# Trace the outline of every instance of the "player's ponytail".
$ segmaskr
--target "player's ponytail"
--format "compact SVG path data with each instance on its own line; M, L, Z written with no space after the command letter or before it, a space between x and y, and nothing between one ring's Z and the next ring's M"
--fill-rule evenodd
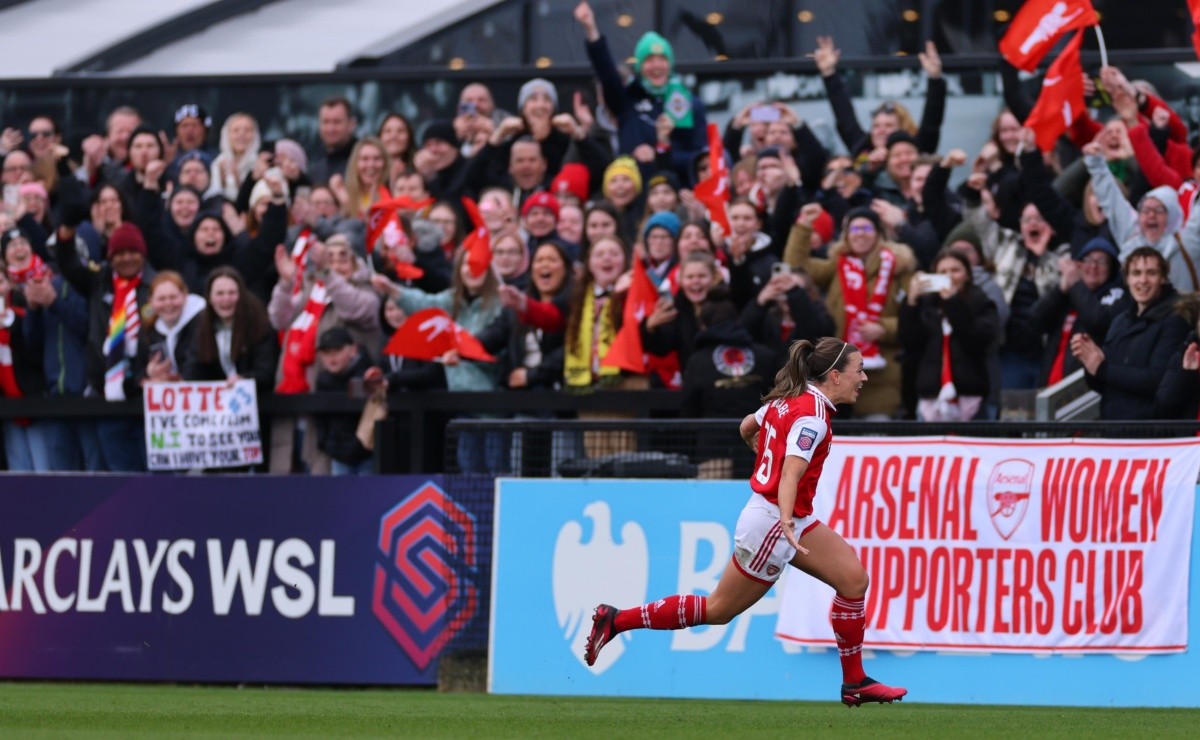
M774 387L763 399L763 403L782 398L797 396L804 392L809 382L822 380L832 370L843 370L849 357L858 351L856 347L840 339L832 337L824 337L815 344L807 340L798 340L791 345L787 362L777 373Z

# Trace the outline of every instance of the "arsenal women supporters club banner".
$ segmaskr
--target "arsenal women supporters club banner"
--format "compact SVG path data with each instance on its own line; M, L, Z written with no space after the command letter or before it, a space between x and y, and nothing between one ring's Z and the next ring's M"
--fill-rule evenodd
M1186 651L1188 636L1188 575L1200 448L1198 440L992 440L957 438L859 439L842 437L832 447L816 496L816 516L844 536L856 550L872 578L867 601L867 645L884 649L907 650L1096 653L1166 653ZM827 622L833 591L785 584L777 630L780 639L815 645L834 645Z

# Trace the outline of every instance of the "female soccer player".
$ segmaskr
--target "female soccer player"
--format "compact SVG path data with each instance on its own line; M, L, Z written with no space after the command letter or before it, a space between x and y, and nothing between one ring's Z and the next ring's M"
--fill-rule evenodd
M764 597L788 563L832 586L836 592L830 616L843 669L840 700L851 708L869 702L892 702L906 696L906 689L885 685L866 676L860 660L865 626L865 596L870 579L852 548L835 532L814 517L812 502L833 435L830 420L838 403L854 403L867 379L860 350L839 338L825 337L815 345L804 339L792 345L787 363L777 374L774 387L764 399L764 406L741 421L740 434L758 455L750 482L753 493L737 521L734 555L711 596L676 595L624 611L603 603L596 608L585 650L586 664L593 665L600 650L621 632L638 628L677 629L706 624L726 624Z

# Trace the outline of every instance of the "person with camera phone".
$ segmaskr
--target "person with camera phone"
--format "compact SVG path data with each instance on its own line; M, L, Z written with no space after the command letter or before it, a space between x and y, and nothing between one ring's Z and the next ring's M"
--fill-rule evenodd
M986 359L987 350L1001 330L997 307L978 286L974 285L969 260L960 252L944 248L933 260L934 274L916 272L910 281L906 299L900 310L899 331L901 346L919 356L916 380L918 397L917 416L924 421L969 421L976 416L989 389L989 378Z

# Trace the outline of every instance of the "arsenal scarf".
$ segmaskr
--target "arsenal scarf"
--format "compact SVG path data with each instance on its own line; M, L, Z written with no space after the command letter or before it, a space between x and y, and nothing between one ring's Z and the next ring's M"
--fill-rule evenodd
M1046 385L1053 385L1062 380L1064 373L1064 363L1073 329L1078 314L1074 311L1069 311L1063 322L1060 339L1054 361Z
M140 317L137 302L137 291L143 277L140 272L135 278L127 279L114 275L112 312L109 320L107 334L102 348L105 364L104 397L110 401L125 401L124 383L130 368L130 358L136 356L140 324Z
M294 319L287 332L283 342L284 352L281 371L282 376L275 393L284 394L297 394L306 393L311 390L307 377L307 371L316 359L316 347L319 323L329 301L323 282L318 281L312 287L303 311Z
M298 235L291 252L291 258L297 269L297 277L294 281L292 295L294 296L301 291L308 258L308 251L313 241L311 228L305 227Z
M32 254L29 265L24 268L16 268L9 264L7 270L8 276L11 282L15 285L23 285L31 280L38 279L44 276L49 272L49 268L45 263L37 254Z
M13 356L11 346L11 333L8 327L0 326L0 397L21 398L23 394L17 382L13 365ZM30 425L31 420L27 418L15 418L13 422L19 426L26 427ZM19 312L23 309L12 308L12 312ZM0 316L0 321L4 320L4 316Z
M17 382L13 366L13 355L11 345L11 333L8 327L0 326L0 396L11 398L21 398L23 395ZM1 315L0 322L5 318ZM18 310L14 308L14 312Z
M951 342L952 328L947 319L943 318L941 323L942 333L942 356L940 382L940 388L938 400L950 403L957 403L958 394L953 379L953 374L951 358Z
M888 296L890 283L894 273L896 258L889 250L879 250L880 264L873 291L868 297L867 283L868 279L863 261L851 255L844 255L838 259L838 273L844 301L844 332L842 338L857 347L862 353L864 369L881 369L887 364L876 343L866 341L861 334L861 325L879 321Z

